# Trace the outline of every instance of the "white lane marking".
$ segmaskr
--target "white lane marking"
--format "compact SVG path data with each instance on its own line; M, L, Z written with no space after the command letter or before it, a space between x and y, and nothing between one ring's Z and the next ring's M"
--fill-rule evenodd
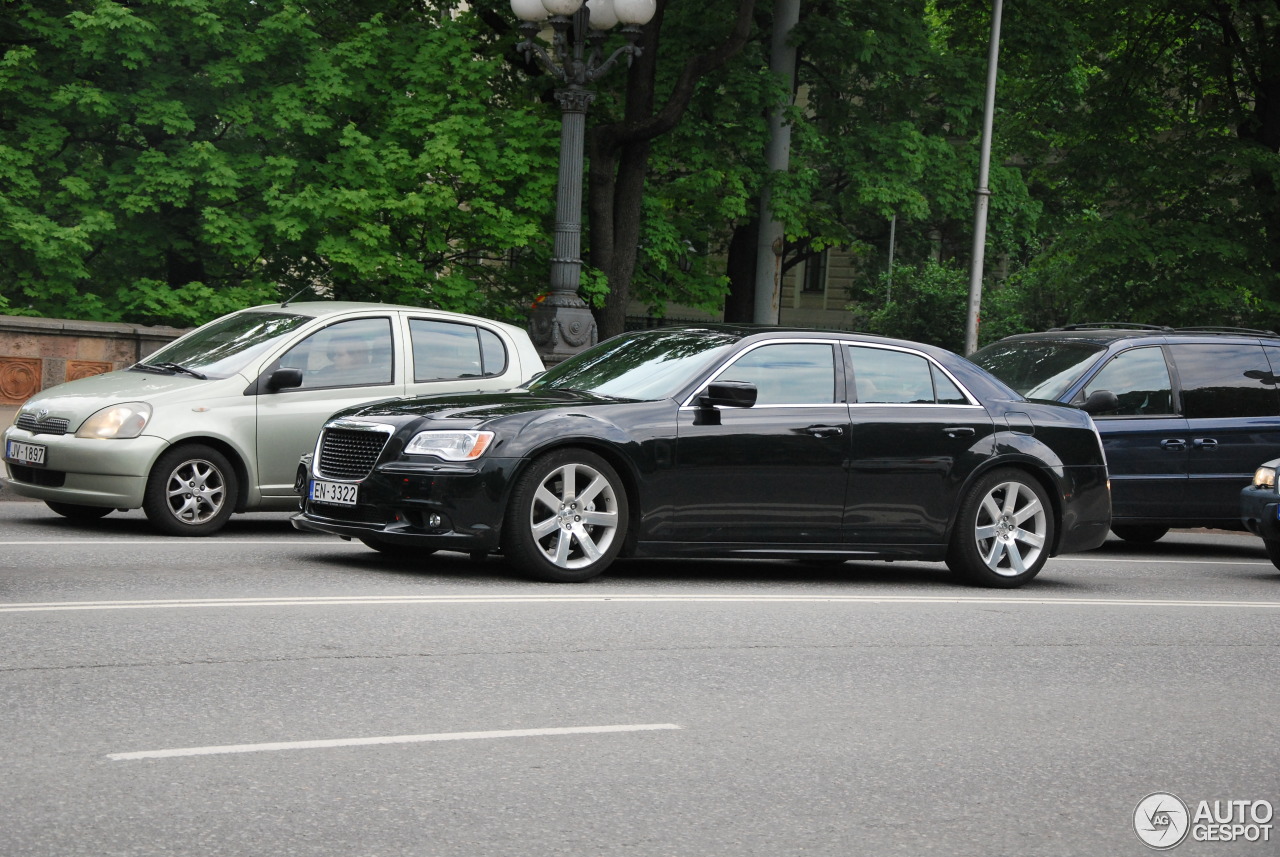
M633 724L623 725L565 727L444 733L249 744L196 747L116 753L108 754L107 758L114 761L277 751L375 745L510 738L671 730L678 730L684 728L676 724Z
M591 603L806 603L1076 606L1162 607L1280 608L1280 601L1256 601L1145 599L1002 597L986 596L805 595L628 594L594 595L561 594L552 595L514 594L507 595L343 596L287 597L19 603L0 604L0 613L183 608L348 606L367 605Z
M95 540L81 539L47 540L8 540L0 541L0 546L58 546L69 545L92 546L134 546L155 545L168 546L190 544L190 537L156 537L149 539L99 539ZM221 537L214 539L205 539L200 543L201 547L229 545L282 545L282 539L242 539ZM299 534L298 536L289 535L285 538L289 541L329 542L325 536L317 535L312 536ZM329 543L333 546L352 546L364 549L363 545L357 542L348 543L338 538Z

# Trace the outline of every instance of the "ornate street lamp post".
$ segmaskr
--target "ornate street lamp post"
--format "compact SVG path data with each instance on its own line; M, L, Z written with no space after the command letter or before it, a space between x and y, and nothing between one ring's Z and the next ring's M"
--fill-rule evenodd
M531 323L531 337L548 364L556 363L597 342L597 330L593 315L578 293L581 273L581 220L586 112L595 95L586 86L607 72L625 55L629 61L641 51L635 42L656 10L656 0L586 0L528 0L511 0L512 10L521 21L519 28L523 39L517 46L527 60L534 58L563 84L554 94L563 111L554 244L548 296L535 307ZM604 59L605 33L619 22L628 42ZM545 23L554 30L550 53L535 39Z

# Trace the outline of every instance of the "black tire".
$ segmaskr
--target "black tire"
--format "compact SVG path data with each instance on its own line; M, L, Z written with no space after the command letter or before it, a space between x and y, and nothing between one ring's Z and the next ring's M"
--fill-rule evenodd
M983 475L967 491L960 505L946 561L952 571L973 585L998 588L1015 588L1033 579L1047 561L1053 544L1055 524L1053 510L1045 490L1035 479L1017 469L999 469Z
M152 525L166 535L187 536L208 536L221 529L234 511L238 495L238 479L235 471L225 456L214 448L201 444L190 444L172 448L161 455L152 469L144 496L143 508Z
M386 541L373 536L358 537L360 541L368 547L390 558L403 561L425 558L435 553L435 549Z
M73 521L91 521L99 519L113 512L113 507L105 507L89 506L50 501L46 501L47 507L54 512Z
M1274 540L1268 540L1264 539L1264 546L1268 556L1273 565L1280 570L1280 541Z
M556 450L533 461L515 484L508 507L503 534L503 553L529 578L551 582L582 582L600 575L620 553L627 534L629 506L624 484L614 469L600 456L583 449Z
M1156 542L1168 532L1169 528L1165 526L1155 525L1127 525L1115 524L1110 528L1116 536L1125 541L1140 544L1147 544Z

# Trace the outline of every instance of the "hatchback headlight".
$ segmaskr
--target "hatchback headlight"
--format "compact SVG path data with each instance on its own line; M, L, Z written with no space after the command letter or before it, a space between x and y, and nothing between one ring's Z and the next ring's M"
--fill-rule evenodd
M463 461L478 458L486 451L494 437L494 433L487 431L423 431L414 436L406 446L405 453L410 454L434 455L449 461Z
M1255 472L1252 483L1255 487L1275 490L1276 486L1276 468L1269 466L1259 466Z
M152 413L151 405L135 402L115 405L103 409L90 416L81 426L74 436L82 438L117 439L126 439L138 437L148 422Z

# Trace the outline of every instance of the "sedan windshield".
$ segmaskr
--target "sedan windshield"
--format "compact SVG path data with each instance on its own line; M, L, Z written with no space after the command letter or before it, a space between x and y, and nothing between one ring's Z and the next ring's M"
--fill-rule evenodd
M660 329L621 335L605 341L558 365L528 385L531 391L573 390L607 397L637 400L655 400L674 396L719 355L730 348L740 337L731 333L709 330L664 330Z
M215 379L229 377L256 360L280 340L309 321L309 317L281 312L247 312L230 315L211 322L152 354L135 367L150 371L183 372L198 377L204 376Z
M1060 341L1056 342L1044 341L1015 340L1007 342L996 342L974 353L969 359L1001 380L1029 399L1057 400L1094 364L1105 349L1094 343Z

